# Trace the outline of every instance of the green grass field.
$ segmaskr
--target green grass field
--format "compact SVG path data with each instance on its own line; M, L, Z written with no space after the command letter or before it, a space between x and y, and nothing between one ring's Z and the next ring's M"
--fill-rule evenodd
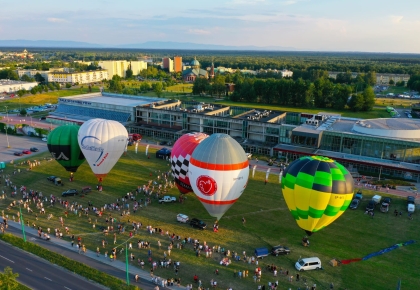
M310 247L303 247L300 242L305 233L297 225L288 210L281 192L277 174L270 175L268 184L264 185L265 172L257 172L254 178L250 178L246 191L220 221L219 233L212 232L213 218L209 215L193 193L187 195L186 202L160 205L154 197L151 205L123 218L117 211L107 211L103 217L97 218L92 214L79 217L72 213L64 217L65 209L57 203L54 207L46 206L46 212L54 215L53 220L47 220L47 215L40 215L32 202L34 213L28 214L24 211L25 222L34 223L44 229L62 228L58 220L62 215L71 232L82 237L85 244L92 250L101 245L102 238L108 242L106 249L101 249L101 254L113 247L113 235L105 236L98 230L99 226L105 226L105 216L109 214L128 227L130 221L141 221L144 227L132 238L133 248L132 253L146 262L145 270L149 272L150 266L147 262L147 250L135 247L137 240L150 241L154 259L161 259L170 241L166 235L148 234L144 228L149 225L180 236L195 238L212 246L219 245L228 250L251 255L256 247L269 247L281 244L289 246L292 252L289 256L265 257L259 264L263 269L261 283L280 281L279 289L304 289L303 277L309 285L316 283L319 289L328 289L332 281L337 289L395 289L398 279L402 279L402 289L416 289L420 283L417 267L419 247L418 243L364 261L333 267L327 263L333 258L340 259L360 258L368 254L401 242L420 239L419 219L409 220L405 213L405 200L394 197L389 214L377 212L373 220L365 214L363 209L374 192L364 191L364 200L358 210L348 210L333 224L312 236ZM152 159L147 159L144 153L145 148L143 143L139 148L139 153L135 154L134 147L130 147L127 156L123 156L103 182L104 190L101 194L94 190L87 195L66 198L70 203L76 202L86 207L89 200L97 207L113 202L151 180L155 180L158 173L170 170L168 162L154 158L155 149L149 150ZM218 265L222 255L216 252L210 259L204 256L196 257L191 245L187 244L183 250L173 248L170 259L182 262L178 276L182 278L182 284L193 283L192 277L197 274L207 289L210 279L216 279L221 290L230 286L234 289L257 289L252 277L255 265L234 261L227 267ZM80 189L84 186L96 187L96 179L86 162L78 169L73 183L66 181L69 175L57 162L43 160L50 154L45 153L29 158L41 160L41 166L35 167L30 171L26 171L27 165L17 165L23 172L12 175L13 167L9 165L4 174L10 174L14 184L43 192L44 196L53 194L59 198L63 190L73 188ZM290 283L285 275L274 276L264 267L274 264L296 277L295 263L299 257L320 257L324 270L301 273L301 281ZM201 231L176 222L178 212L202 219L208 224L208 229ZM0 201L0 206L10 218L17 213L18 208L6 209L11 202L10 189L6 188L8 198ZM51 174L64 178L65 186L56 187L45 179ZM155 274L164 277L175 277L174 269L156 269ZM249 270L249 277L242 279L232 277L234 270ZM117 235L117 244L120 249L129 237L127 233ZM392 213L394 209L403 210L404 216L395 218ZM169 189L168 194L179 197L177 188ZM244 226L241 221L242 217L247 218ZM159 239L163 248L156 247ZM214 275L215 269L219 269L219 276ZM142 193L136 199L144 198Z
M84 94L88 93L88 89L85 85L83 88L79 88L65 89L57 91L53 91L36 94L37 95L28 94L22 97L23 98L16 97L12 99L9 99L0 103L0 111L4 112L6 105L8 110L18 109L30 107L36 105L42 105L46 103L50 103L55 104L58 102L58 98L63 97L72 96L80 94ZM99 92L99 87L93 87L91 92Z
M376 98L375 101L375 105L378 106L386 107L387 106L391 106L395 108L411 108L413 104L419 104L420 102L420 100L418 99L410 99L390 98Z
M192 89L193 85L191 84L178 84L173 86L167 87L166 91L170 92L187 93L192 93Z

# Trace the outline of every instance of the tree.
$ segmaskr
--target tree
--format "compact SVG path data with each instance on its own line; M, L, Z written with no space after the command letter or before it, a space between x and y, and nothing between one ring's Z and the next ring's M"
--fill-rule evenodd
M36 81L37 82L41 83L45 82L45 78L39 73L36 73L34 77Z
M361 92L357 94L353 94L348 104L351 110L356 112L362 110L364 105L364 98Z
M17 281L16 280L19 276L19 274L17 273L13 273L12 268L8 267L5 267L3 273L0 273L0 289L11 290L16 289L18 286L19 285Z
M217 94L219 98L222 97L220 96L226 92L225 79L225 77L219 74L215 76L212 86L212 90L213 90L215 94Z
M347 103L352 91L351 86L345 85L337 84L334 89L332 106L334 109L343 110L345 107Z
M208 81L204 78L198 78L200 77L196 78L194 82L192 91L194 95L198 95L204 92L206 92L206 88L208 85Z
M161 82L157 82L152 85L153 89L153 90L158 98L159 97L162 95L163 90L163 86Z
M389 85L394 85L395 83L393 79L392 78L389 82Z
M19 77L16 71L12 69L3 69L5 70L0 70L0 79L18 80L19 80Z
M376 73L372 71L369 71L369 72L365 74L365 82L370 86L372 86L376 84Z
M20 97L22 97L27 91L25 89L21 89L17 91L17 95Z
M35 82L35 79L25 74L23 76L22 74L21 80L27 82Z
M120 93L122 92L123 88L121 82L121 77L117 76L119 75L114 75L110 81L109 84L109 89L111 92Z
M20 112L21 117L22 116L26 116L27 114L27 113L26 109L22 109Z
M71 88L71 84L70 83L66 83L65 87L67 88Z
M368 87L363 91L362 96L363 94L363 111L371 111L373 108L375 104L375 95L374 91L372 87Z
M132 79L133 77L133 72L131 68L131 62L130 65L129 65L127 70L126 71L126 79Z
M142 92L146 92L150 90L151 88L150 84L147 82L142 82L140 86L140 91Z

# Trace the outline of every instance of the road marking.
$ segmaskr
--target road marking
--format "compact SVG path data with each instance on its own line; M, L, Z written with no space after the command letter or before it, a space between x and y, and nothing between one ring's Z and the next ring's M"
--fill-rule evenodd
M32 270L28 268L25 268L28 270L32 272Z
M73 290L72 289L65 286L63 287L67 289L69 290Z
M43 277L46 279L50 281L52 281L52 280L46 277Z
M13 263L15 263L15 262L1 255L0 256L1 257Z

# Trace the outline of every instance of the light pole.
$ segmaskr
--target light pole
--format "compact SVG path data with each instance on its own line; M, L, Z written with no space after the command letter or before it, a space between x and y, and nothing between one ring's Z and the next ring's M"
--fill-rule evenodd
M10 148L10 144L9 143L7 129L8 131L8 125L7 123L8 119L7 121L8 117L8 113L7 108L9 106L5 106L6 110L6 121L5 128L6 134L7 144L7 148Z

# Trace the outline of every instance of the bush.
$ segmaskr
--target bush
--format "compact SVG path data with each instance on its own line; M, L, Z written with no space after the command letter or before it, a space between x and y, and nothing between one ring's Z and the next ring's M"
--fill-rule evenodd
M71 84L70 83L66 83L65 87L67 88L71 88Z
M117 278L102 272L96 269L88 267L84 264L70 259L64 256L50 251L42 247L37 245L30 242L24 242L21 238L14 236L10 234L4 234L0 235L0 239L17 247L25 251L29 252L38 256L50 262L74 272L86 278L101 284L111 289L120 290L126 289L127 290L133 290L140 289L136 286L132 285L129 286L125 285L123 281Z

